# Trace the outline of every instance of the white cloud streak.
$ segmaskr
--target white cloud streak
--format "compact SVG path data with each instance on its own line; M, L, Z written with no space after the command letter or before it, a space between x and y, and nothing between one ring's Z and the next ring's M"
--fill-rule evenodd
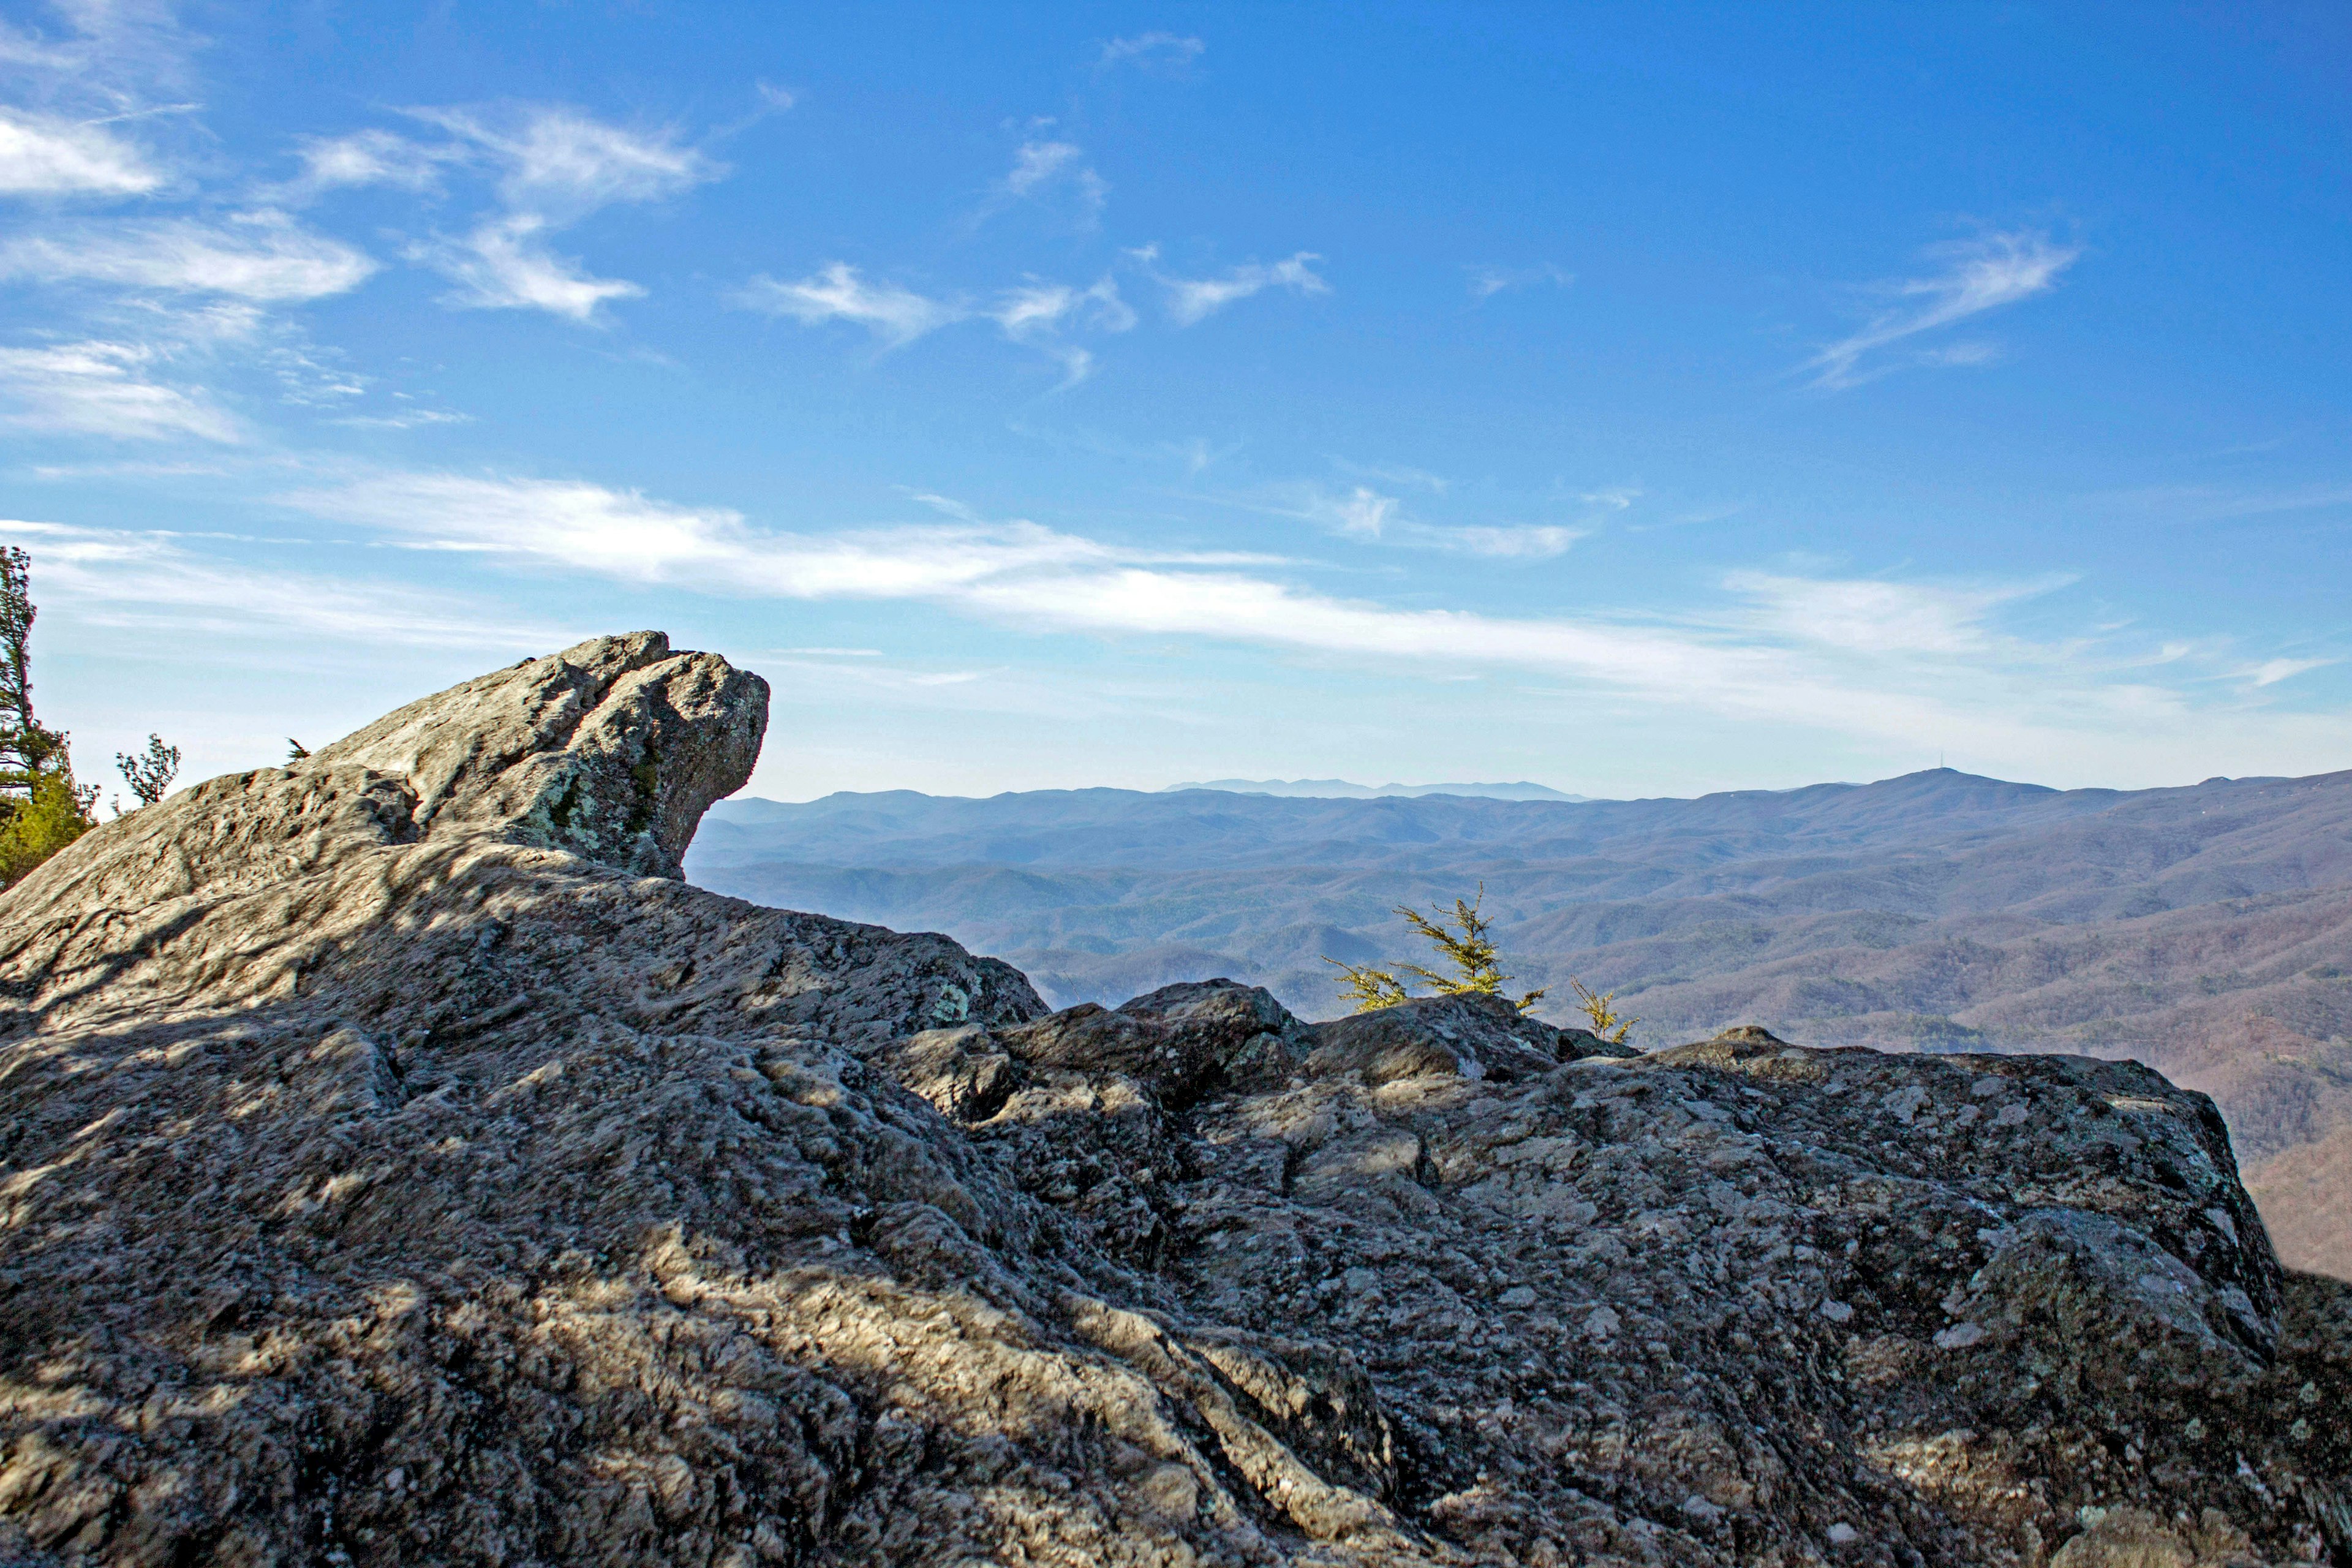
M1027 195L1072 167L1083 155L1077 145L1064 141L1024 143L1016 152L1014 165L1003 181L1005 191L1013 195Z
M163 184L163 178L142 152L99 124L0 108L0 194L21 196L128 196L147 194Z
M1301 491L1289 513L1342 536L1364 540L1380 540L1402 511L1399 498L1383 495L1366 486L1357 486L1342 496L1333 496L1316 488Z
M1360 484L1339 495L1316 485L1301 485L1281 491L1273 502L1242 502L1251 509L1304 521L1336 535L1359 541L1494 558L1527 560L1552 558L1565 552L1591 530L1560 525L1431 525L1407 516L1402 500ZM1426 487L1436 476L1415 476ZM1433 488L1442 494L1444 481L1437 479Z
M887 347L898 348L970 314L962 306L932 299L894 285L866 281L855 267L836 261L797 283L782 281L764 275L757 277L732 296L736 304L770 314L789 317L810 326L842 321L866 329Z
M352 416L337 418L331 423L349 427L409 430L439 425L470 423L473 416L458 413L430 409L406 409L393 414L381 416Z
M1982 655L1996 647L1990 626L1996 612L2011 604L2058 590L2075 581L2070 574L2052 574L2021 582L1911 584L1878 579L1819 579L1743 570L1727 574L1725 586L1749 600L1754 609L1743 619L1751 627L1793 642L1811 643L1859 654Z
M89 341L49 347L0 349L0 389L19 405L6 421L19 428L132 440L154 440L190 437L218 443L234 443L242 438L237 422L200 390L173 387L149 374L162 356L148 345Z
M2271 686L2297 675L2329 666L2336 661L2326 658L2277 658L2266 661L2247 672L2247 679L2257 688Z
M1111 39L1103 46L1097 61L1097 69L1105 69L1125 64L1171 73L1183 71L1205 52L1205 42L1199 37L1153 30L1135 37Z
M1013 199L1039 199L1056 188L1068 187L1077 209L1080 225L1090 227L1097 221L1108 199L1108 185L1096 171L1085 163L1082 148L1067 141L1032 141L1018 147L1013 166L1002 183L1001 195Z
M724 175L728 169L680 141L676 130L631 131L562 107L532 106L517 110L421 109L409 111L415 118L438 127L478 149L500 166L499 195L510 210L539 214L553 225L572 222L604 205L661 199Z
M1842 389L1885 373L1882 353L1916 337L2048 291L2081 254L2080 247L2057 245L2044 235L2021 230L1937 247L1927 254L1947 263L1944 270L1931 277L1901 280L1874 289L1901 302L1876 314L1864 329L1819 351L1805 365L1814 387ZM1996 345L1969 342L1913 356L1915 363L1948 365L1980 365L1999 357Z
M47 283L93 282L169 292L217 294L260 303L292 303L339 294L357 287L377 269L377 262L350 246L304 229L281 214L265 209L216 224L190 219L96 221L44 229L0 245L0 276Z
M1064 388L1076 384L1091 374L1095 361L1087 348L1068 342L1063 335L1066 330L1089 329L1113 334L1130 331L1137 323L1137 314L1121 298L1115 279L1107 274L1089 289L1080 289L1066 284L1035 282L1006 292L988 313L1010 340L1036 347L1064 365Z
M577 263L555 256L541 238L547 224L536 214L519 214L486 222L459 242L443 241L414 248L409 255L435 268L459 286L444 299L446 303L467 309L537 309L586 324L607 300L641 297L646 289L631 281L593 278L581 270Z
M582 324L593 323L605 303L645 294L636 282L598 278L551 250L547 237L606 205L664 199L728 174L727 168L680 140L675 130L635 131L601 121L567 107L507 106L493 110L415 109L409 115L449 133L453 142L430 147L377 132L307 148L305 180L314 184L385 183L428 186L441 163L485 163L496 169L499 207L459 240L441 238L409 247L408 257L444 273L459 286L444 301L460 309L538 309Z
M1064 367L1064 388L1085 379L1095 366L1093 353L1070 340L1070 333L1085 331L1116 335L1137 325L1136 312L1122 300L1116 279L1108 274L1088 288L1035 279L1006 290L986 306L929 297L894 284L870 280L849 264L835 261L805 279L790 282L761 274L730 296L737 306L814 325L841 322L864 328L887 350L900 348L941 328L967 321L992 321L1009 340L1042 353Z
M1468 525L1439 531L1438 546L1488 557L1522 560L1547 559L1563 554L1590 531L1561 525Z
M156 102L158 94L183 92L192 78L190 60L199 43L180 26L173 0L52 0L47 8L64 26L60 29L20 30L0 19L0 62L32 79L38 100L53 108L68 104L87 116L77 123L92 126L187 109L193 105ZM12 7L20 16L34 7Z
M396 472L283 498L304 510L414 542L532 567L583 572L636 585L785 600L915 601L1030 630L1207 638L1422 672L1517 671L1564 683L1585 699L1617 698L1673 711L1794 726L1913 749L1940 745L2044 773L2061 758L2177 757L2183 729L2235 724L2250 739L2309 748L2343 732L2340 715L2272 715L2192 700L2200 678L2186 668L2170 687L2150 682L2148 657L2116 658L2084 638L2046 645L2001 633L1996 620L2005 606L2055 584L1895 584L1758 574L1732 579L1729 608L1681 618L1591 613L1552 618L1395 606L1325 594L1265 574L1273 562L1120 546L1020 521L877 529L816 535L759 531L731 509L684 507L588 483ZM1832 622L1860 610L1859 628Z
M383 185L420 193L436 189L447 166L467 160L466 150L453 145L423 143L378 129L369 129L338 137L303 139L298 150L303 171L292 181L271 193L289 200L306 200L329 190Z
M1309 265L1322 258L1313 253L1300 252L1285 260L1272 264L1252 263L1238 267L1217 278L1181 279L1153 271L1152 276L1167 290L1169 316L1180 326L1192 325L1229 305L1273 288L1285 288L1302 295L1328 294L1329 286ZM1134 253L1147 267L1157 258L1155 247Z
M1546 282L1564 288L1573 283L1574 275L1551 263L1544 263L1533 267L1509 268L1488 266L1472 266L1465 268L1468 291L1474 302L1482 302L1509 289Z
M105 530L35 521L0 521L0 538L29 547L37 554L42 600L86 626L240 642L289 637L374 647L537 651L562 645L572 631L460 596L409 591L373 574L366 580L227 563L188 549L180 537L165 532Z

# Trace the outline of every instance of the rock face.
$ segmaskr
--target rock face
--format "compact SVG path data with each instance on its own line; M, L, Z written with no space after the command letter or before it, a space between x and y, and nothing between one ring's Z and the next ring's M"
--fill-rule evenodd
M646 632L588 642L549 659L527 661L412 704L311 756L302 772L356 767L404 777L416 796L409 818L425 837L492 834L653 875L677 877L680 859L708 805L742 786L758 757L766 721L766 684L709 654L671 655L666 636Z
M1630 1058L1639 1054L1631 1047L1607 1045L1584 1029L1559 1029L1522 1014L1498 995L1432 996L1337 1020L1316 1028L1317 1047L1308 1064L1317 1076L1351 1075L1369 1087L1429 1074L1507 1083L1545 1073L1563 1060L1594 1057Z
M2279 1270L2210 1102L2129 1063L1804 1050L1757 1030L1635 1058L1467 998L1308 1026L1261 991L1215 980L1049 1016L1019 973L942 939L757 908L674 879L701 810L747 775L765 714L758 679L644 634L581 645L415 703L295 767L215 780L94 832L0 900L0 1561L42 1563L1523 1563L2221 1564L2352 1560L2352 1289Z

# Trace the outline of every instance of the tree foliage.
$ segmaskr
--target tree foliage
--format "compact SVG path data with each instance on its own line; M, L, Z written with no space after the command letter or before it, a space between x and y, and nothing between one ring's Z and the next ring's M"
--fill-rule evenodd
M1591 1031L1597 1037L1610 1043L1621 1045L1627 1043L1633 1025L1639 1022L1639 1018L1620 1014L1613 1008L1614 992L1595 994L1579 979L1571 977L1570 984L1577 994L1580 1006L1590 1021Z
M165 795L178 771L182 754L178 747L166 745L157 734L151 733L145 752L135 754L116 753L117 764L142 806L154 805Z
M34 712L28 642L37 611L29 597L29 555L21 547L0 547L0 885L10 885L89 828L97 789L77 785L72 774L67 733L42 726Z
M1353 1004L1352 1010L1358 1013L1374 1011L1412 1000L1412 994L1406 985L1395 973L1371 966L1350 965L1326 955L1325 962L1335 964L1344 972L1340 985L1342 995Z
M1505 994L1504 986L1511 977L1499 969L1499 951L1489 933L1491 922L1481 913L1483 882L1475 900L1455 900L1451 916L1439 906L1428 916L1406 905L1394 910L1429 943L1447 968L1439 970L1414 963L1398 963L1392 968L1351 964L1326 956L1325 961L1342 970L1341 992L1361 1014L1412 1000L1415 981L1427 984L1431 995ZM1513 1003L1520 1012L1528 1012L1547 993L1540 989L1524 994Z
M56 767L33 774L23 796L10 800L5 825L0 825L0 886L10 886L95 825L89 815L96 789L76 786L62 757Z

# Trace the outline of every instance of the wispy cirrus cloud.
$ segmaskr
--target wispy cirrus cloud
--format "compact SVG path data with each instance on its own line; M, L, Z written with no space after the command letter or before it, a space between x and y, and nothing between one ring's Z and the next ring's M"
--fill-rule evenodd
M411 430L441 425L470 423L473 416L464 414L435 409L404 409L394 413L379 416L351 416L334 419L332 423L348 427L397 430Z
M11 104L0 106L0 195L48 205L68 202L95 204L169 194L187 182L187 171L168 151L174 139L159 124L200 108L184 100L195 40L182 27L170 0L53 0L49 5L15 7L16 20L0 19L0 68L9 79Z
M0 349L0 390L17 405L5 419L18 428L127 440L152 440L192 437L217 443L234 443L243 438L239 423L200 388L175 386L156 377L164 356L152 345L102 341L86 341L44 347Z
M1401 498L1360 484L1338 492L1315 483L1280 487L1267 499L1237 502L1253 510L1307 521L1335 535L1361 542L1486 557L1522 560L1547 559L1564 553L1591 530L1561 524L1442 525L1427 523L1409 515ZM1407 469L1426 487L1434 479L1433 493L1443 493L1444 481Z
M1381 540L1402 513L1400 500L1360 485L1336 495L1318 486L1296 486L1284 499L1288 504L1273 508L1280 514L1298 518L1343 537L1370 541Z
M202 42L184 31L168 0L61 0L51 7L58 24L37 33L0 30L0 57L13 68L11 85L40 106L0 109L0 194L57 198L0 237L0 279L46 289L0 363L0 391L14 406L5 416L16 427L130 441L242 442L249 432L220 390L236 376L272 379L282 401L340 408L359 393L361 381L308 342L286 309L356 290L381 268L362 248L314 229L272 201L226 211L211 201L201 216L68 216L55 210L65 197L84 204L135 197L178 201L202 194L221 163L217 151L174 158L170 150L204 135L199 126L173 134L202 105L163 99L161 88L184 92L194 79L189 61Z
M1077 168L1083 151L1074 143L1059 141L1024 142L1016 152L1013 166L1003 182L1007 193L1017 196L1029 195Z
M1043 328L1057 327L1076 317L1090 316L1097 326L1112 332L1129 331L1136 324L1135 311L1121 300L1115 279L1108 275L1085 290L1062 283L1034 282L1006 292L990 315L1010 334L1017 335Z
M65 97L110 105L114 112L134 111L156 90L184 87L189 75L189 58L200 43L182 25L173 0L58 0L49 8L61 27L17 26L0 20L0 59L53 78L49 86Z
M1066 387L1083 380L1092 372L1095 358L1088 349L1068 341L1065 332L1078 326L1112 334L1128 331L1137 324L1136 313L1120 296L1116 280L1107 274L1091 287L1083 290L1064 283L1034 282L1006 292L988 313L1010 340L1040 349L1064 364Z
M1152 245L1131 253L1166 290L1169 316L1179 326L1191 326L1234 303L1276 287L1302 295L1328 294L1329 285L1311 266L1323 258L1314 253L1302 251L1276 263L1248 263L1230 269L1219 277L1191 279L1170 276L1157 270L1158 248Z
M533 212L553 223L569 223L606 205L663 199L727 174L728 168L685 142L677 128L634 129L613 124L564 106L522 105L487 109L417 109L407 111L416 120L444 129L499 167L499 194L510 210Z
M1438 547L1482 556L1517 560L1550 559L1565 553L1591 530L1559 524L1523 524L1519 525L1465 525L1435 531L1433 541Z
M760 274L732 294L732 301L741 307L815 325L841 321L866 329L887 348L898 348L971 313L959 303L934 299L894 284L867 280L855 266L835 261L807 278L792 282Z
M898 285L866 279L856 267L837 261L796 282L760 275L730 296L736 305L813 325L841 322L865 329L886 351L898 349L940 329L965 321L992 321L1008 340L1040 352L1063 366L1065 387L1086 378L1095 363L1092 352L1072 339L1080 331L1117 335L1137 325L1136 312L1122 299L1116 279L1108 274L1087 288L1034 279L1003 292L986 305L929 296Z
M267 304L295 303L347 292L373 274L379 264L347 244L304 228L281 213L264 209L215 223L194 219L94 220L41 228L0 245L0 276L44 283L95 282L140 289L219 295Z
M411 121L444 133L433 141L378 128L299 139L294 151L301 168L294 178L269 189L273 199L301 201L335 189L384 186L421 193L440 188L453 170L470 169L488 176L499 205L509 215L532 214L550 228L565 226L604 206L664 199L727 175L729 168L686 141L677 127L634 128L613 124L567 106L509 103L460 108L422 107L403 111Z
M2241 673L2255 688L2267 687L2312 670L2328 667L2340 661L2331 658L2283 658L2264 661Z
M2013 604L2050 594L2077 581L2074 574L2050 574L2021 580L1919 584L1876 578L1833 579L1745 570L1727 574L1724 585L1750 603L1745 625L1789 640L1868 654L1981 655L1993 647L1991 626L1998 612Z
M1474 264L1465 268L1467 289L1473 302L1482 303L1498 294L1515 289L1544 283L1564 288L1573 283L1575 275L1549 262L1528 267L1512 268Z
M271 200L299 204L337 189L388 186L420 194L438 188L448 167L469 161L469 151L457 142L425 143L380 129L371 128L339 136L301 138L296 150L302 169L292 180L268 189Z
M1087 161L1084 150L1075 142L1042 135L1023 142L1016 149L1011 167L992 191L987 201L970 220L974 228L1014 203L1036 203L1058 209L1077 226L1088 230L1098 225L1110 186Z
M380 531L388 538L517 563L727 596L923 602L1011 626L1121 637L1185 637L1309 653L1374 668L1517 671L1567 684L1584 696L1620 695L1673 710L1786 724L1915 748L1945 743L2047 773L2056 757L2170 755L2185 723L2234 725L2304 746L2340 731L2341 718L2263 715L2217 700L2194 655L2122 650L2104 633L2043 642L2015 634L2000 622L2009 606L2055 587L2054 578L2021 583L1890 582L1759 573L1726 578L1723 600L1675 616L1586 612L1556 617L1408 607L1329 595L1275 574L1281 563L1209 552L1139 548L1014 521L991 522L950 504L950 524L796 533L758 529L732 508L687 507L587 483L441 474L386 473L281 498L312 514ZM2164 656L2181 660L2179 677L2157 681Z
M2080 246L2060 245L2039 232L2015 230L1933 247L1926 254L1944 266L1937 274L1876 285L1868 291L1895 302L1879 310L1863 329L1822 349L1802 365L1816 388L1842 390L1892 370L1893 351L1915 338L2049 291L2082 253ZM2000 357L1997 345L1974 341L1912 353L1907 363L1947 365L1981 365Z
M72 607L75 619L85 626L241 641L292 636L349 645L425 648L444 647L509 651L545 649L571 635L570 629L460 595L421 592L376 579L356 580L328 574L231 564L191 548L189 536L161 531L107 530L39 521L0 520L0 538L31 546L39 556L43 603Z
M448 133L446 143L425 144L383 132L362 133L305 148L305 181L313 188L380 183L428 189L445 165L478 163L493 171L498 206L463 235L412 245L407 257L443 273L458 286L444 300L457 309L537 309L583 324L594 323L604 304L645 294L637 282L594 277L580 261L557 255L549 242L551 235L609 205L662 200L728 174L728 168L685 142L676 128L635 129L615 125L564 106L503 105L488 108L423 108L407 110L411 118Z
M1180 74L1198 60L1207 48L1201 37L1163 31L1151 31L1130 37L1111 39L1102 46L1095 65L1098 71L1124 65L1168 74Z
M459 287L445 299L456 307L473 309L537 309L583 323L593 322L600 307L610 300L640 297L646 291L634 281L596 278L585 272L577 261L558 256L543 242L548 222L538 214L519 213L486 221L460 241L437 241L411 247L408 256L438 270Z
M163 176L145 153L100 124L0 107L0 195L22 196L88 196L118 197L144 195L163 184Z

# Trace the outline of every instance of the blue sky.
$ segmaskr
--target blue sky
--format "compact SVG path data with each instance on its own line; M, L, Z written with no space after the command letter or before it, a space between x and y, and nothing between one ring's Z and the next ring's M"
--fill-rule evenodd
M598 631L656 626L767 674L777 698L756 794L1161 784L1222 775L1535 780L1586 795L1684 794L1954 767L2059 784L2145 785L2352 767L2348 14L2331 6L1407 6L171 5L75 1L0 8L0 519L35 557L37 697L90 779L153 729L184 747L189 778L274 761L450 680Z

